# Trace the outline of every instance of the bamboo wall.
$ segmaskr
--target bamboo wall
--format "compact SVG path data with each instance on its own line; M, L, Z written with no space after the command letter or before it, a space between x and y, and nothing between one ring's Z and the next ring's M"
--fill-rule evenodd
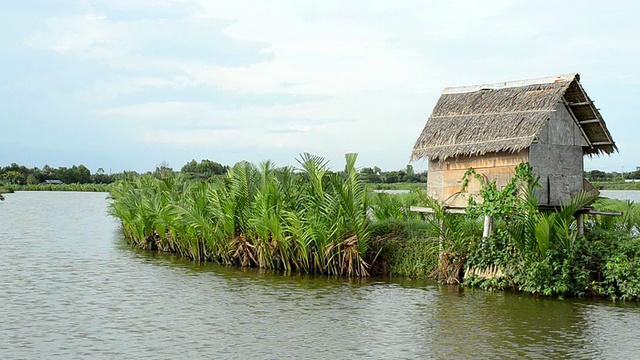
M462 180L465 173L472 166L478 174L481 174L491 181L495 180L499 189L507 184L515 174L515 168L518 164L528 161L528 149L515 154L502 152L467 158L448 159L442 162L434 161L429 161L429 168L427 190L429 195L441 202L453 207L466 207L468 203L468 199L466 194L461 194L462 186ZM477 194L480 189L480 183L474 178L470 178L467 191L470 194Z
M516 153L503 152L486 154L472 157L449 158L442 162L429 160L429 172L427 190L429 195L451 207L467 207L469 195L461 193L463 175L471 167L491 181L496 181L499 189L505 186L515 174L515 167L522 162L529 162L540 177L541 188L536 193L540 205L558 206L563 204L569 197L583 189L583 146L588 146L577 125L562 104L558 104L557 110L553 113L535 141L529 148ZM478 194L481 184L475 179L471 178L466 192L472 196Z

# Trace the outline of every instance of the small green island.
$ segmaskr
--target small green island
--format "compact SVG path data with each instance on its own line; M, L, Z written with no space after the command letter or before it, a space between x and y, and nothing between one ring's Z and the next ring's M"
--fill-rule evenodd
M174 253L195 261L333 276L363 277L383 275L433 279L442 283L561 297L602 297L611 299L640 300L640 208L636 202L607 199L584 193L578 194L554 212L539 210L534 194L539 185L527 167L501 191L487 181L482 196L492 199L490 207L477 202L464 213L453 212L426 194L426 173L412 175L412 168L391 172L388 183L385 172L356 166L356 154L347 155L344 171L333 172L323 157L304 154L298 158L298 167L277 167L269 161L257 165L246 162L225 166L206 160L188 163L179 171L160 166L153 171L142 174L127 172L111 175L111 182L78 184L0 184L1 193L26 190L65 191L105 191L111 193L113 214L120 219L126 240L133 246L147 250ZM622 216L585 215L583 233L579 236L575 210L585 207L604 212L619 212ZM490 237L483 237L483 212L494 214L494 227ZM428 207L431 213L411 211L412 207ZM0 167L0 178L10 170ZM100 171L90 176L101 179ZM598 187L605 182L594 181Z
M142 249L176 253L196 261L211 261L223 264L336 276L362 276L383 275L431 278L444 283L558 296L593 296L627 300L640 298L640 209L636 203L599 198L594 194L579 193L557 211L543 211L538 208L534 191L540 186L527 164L523 164L509 185L500 191L487 181L482 196L493 201L473 204L464 214L450 212L420 189L400 194L373 192L356 169L356 154L346 155L345 171L331 172L323 157L305 154L298 159L300 168L285 167L277 168L269 161L256 165L244 162L229 168L225 175L201 179L173 173L144 175L131 180L118 182L112 189L112 213L121 220L124 234L131 244ZM575 212L585 207L610 212L621 212L623 216L585 215L583 234L579 235ZM483 212L494 214L495 222L491 236L483 237ZM411 206L429 207L434 211L427 214L410 211Z

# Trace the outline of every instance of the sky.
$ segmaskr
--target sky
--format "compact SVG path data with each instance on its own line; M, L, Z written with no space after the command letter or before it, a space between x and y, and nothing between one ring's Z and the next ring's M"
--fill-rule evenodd
M409 164L410 152L444 87L483 84L579 72L582 85L600 110L621 153L584 160L586 170L630 171L640 164L640 51L640 3L636 1L345 1L65 0L0 0L0 167L14 162L31 167L85 165L94 173L99 167L115 173L125 170L148 171L163 163L178 170L191 159L208 159L230 165L242 160L258 163L270 159L278 166L295 165L300 153L307 152L325 157L335 170L344 167L344 153L359 152L358 166L397 170ZM412 164L417 171L426 170L426 161Z

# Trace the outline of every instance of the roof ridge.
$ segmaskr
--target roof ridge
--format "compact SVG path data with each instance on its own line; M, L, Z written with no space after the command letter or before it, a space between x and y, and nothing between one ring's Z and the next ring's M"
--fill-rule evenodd
M569 82L575 80L579 80L579 73L568 74L531 79L520 80L503 82L488 84L453 87L448 87L443 90L442 94L451 94L473 92L484 90L497 90L506 88L527 86L531 85L546 84L560 82Z
M543 112L547 113L558 111L555 109L550 109L544 108L542 109L533 109L527 110L507 111L488 112L480 113L474 113L458 114L442 115L430 116L429 119L434 118L455 118L462 117L483 116L496 115L517 114L524 113Z

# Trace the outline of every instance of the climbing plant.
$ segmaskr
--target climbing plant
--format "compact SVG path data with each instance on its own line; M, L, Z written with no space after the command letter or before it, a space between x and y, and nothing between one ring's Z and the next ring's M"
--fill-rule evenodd
M515 175L505 187L501 190L498 189L496 180L490 180L485 176L476 172L474 168L469 168L465 173L462 180L462 192L467 190L470 178L474 178L480 183L481 187L479 194L483 202L478 202L473 196L469 196L469 205L466 210L469 215L476 216L482 215L497 216L508 216L520 213L527 208L527 190L532 190L538 186L538 178L534 173L530 164L525 162L518 165L515 169Z

